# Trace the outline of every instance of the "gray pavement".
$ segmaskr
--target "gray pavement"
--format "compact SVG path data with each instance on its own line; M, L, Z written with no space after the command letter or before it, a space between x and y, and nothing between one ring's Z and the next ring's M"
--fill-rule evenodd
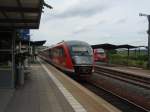
M12 97L13 97L14 91L14 89L0 89L0 112L4 112L4 111Z
M23 87L19 87L14 93L14 95L11 99L7 105L7 106L5 109L5 111L0 111L1 112L74 112L72 108L65 98L53 82L49 77L48 75L41 66L41 65L37 63L31 66L31 73L26 76L25 83Z

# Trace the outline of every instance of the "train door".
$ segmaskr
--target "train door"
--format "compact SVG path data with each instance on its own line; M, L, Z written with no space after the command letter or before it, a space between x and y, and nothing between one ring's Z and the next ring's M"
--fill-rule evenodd
M59 64L64 67L66 66L66 57L65 52L63 47L59 47Z

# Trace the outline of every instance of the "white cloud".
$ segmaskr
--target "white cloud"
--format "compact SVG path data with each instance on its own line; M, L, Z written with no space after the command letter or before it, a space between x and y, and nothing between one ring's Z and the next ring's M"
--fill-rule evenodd
M61 5L60 9L58 6L56 9L54 7L54 13L55 11L54 15L50 16L47 17L50 19L61 19L65 18L80 17L88 17L93 16L98 13L100 13L108 9L109 7L108 2L109 4L108 0L100 0L102 1L96 0L81 0L83 1L79 0L70 0L70 2L66 2L64 1L66 4L65 3L63 8Z
M60 0L62 1L54 0L44 0L48 3L54 7L54 9L50 10L46 8L44 9L44 13L41 20L40 30L37 31L33 31L33 37L32 35L33 40L39 40L46 39L47 41L47 45L53 44L57 43L62 40L69 40L76 39L85 41L91 44L106 43L122 43L127 44L133 42L131 43L140 44L146 44L147 42L147 35L148 34L144 33L147 29L148 25L146 24L148 23L146 18L144 17L140 17L138 16L139 12L143 12L148 13L150 9L149 5L150 1L148 0L136 1L138 0L68 0ZM141 43L136 42L139 38L141 39Z

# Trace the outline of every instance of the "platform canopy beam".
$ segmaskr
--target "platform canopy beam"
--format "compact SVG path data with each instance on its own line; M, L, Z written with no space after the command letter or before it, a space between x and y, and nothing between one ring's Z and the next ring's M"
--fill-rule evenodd
M0 11L15 12L19 12L30 13L36 13L36 12L41 10L38 8L34 8L22 7L23 8L19 7L12 7L8 6L8 7L1 6L0 9Z
M24 28L31 29L38 29L40 24L41 15L44 4L44 0L0 0L0 29L10 28L14 29L13 28L17 29L19 28L26 29Z

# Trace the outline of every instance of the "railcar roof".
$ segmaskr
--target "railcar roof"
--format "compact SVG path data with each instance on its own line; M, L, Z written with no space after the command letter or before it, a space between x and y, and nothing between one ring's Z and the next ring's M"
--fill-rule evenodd
M83 41L73 40L69 41L65 41L66 44L70 46L76 45L80 45L91 46L89 44Z
M65 43L66 44L69 46L80 45L87 46L91 46L89 44L83 41L73 40L69 41L63 41L59 43L58 43L55 45L53 45L47 48L42 50L43 51L48 50L48 49L56 47Z

